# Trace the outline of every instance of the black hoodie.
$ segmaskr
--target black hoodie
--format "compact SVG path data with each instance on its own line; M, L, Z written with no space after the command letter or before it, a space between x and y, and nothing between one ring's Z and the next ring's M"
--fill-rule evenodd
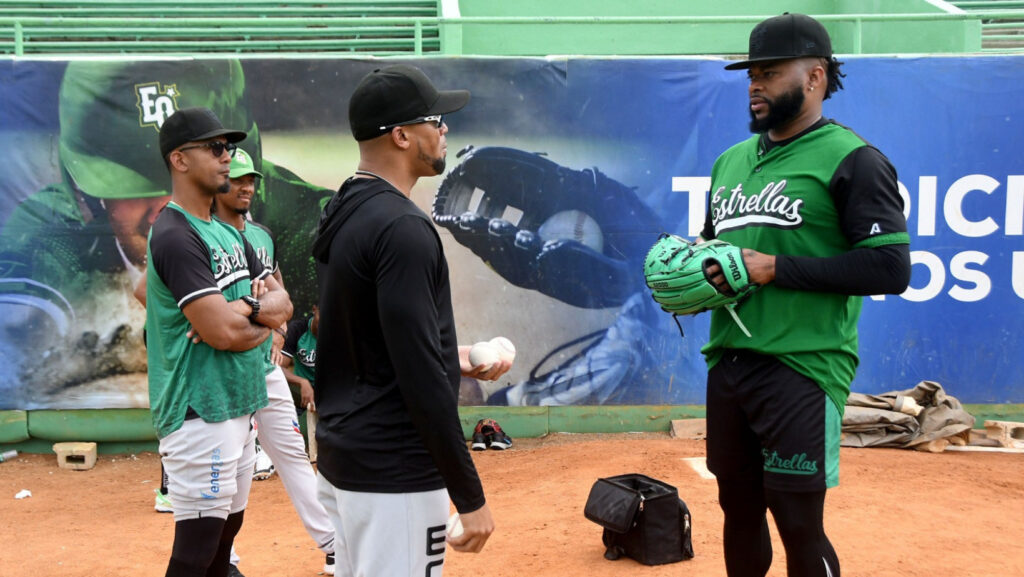
M483 491L465 442L457 410L460 369L447 266L440 239L430 219L414 203L382 179L348 179L323 210L313 250L318 269L320 318L315 398L320 420L318 427L318 471L337 488L350 491L388 493L422 492L446 487L459 512L472 512L484 504Z

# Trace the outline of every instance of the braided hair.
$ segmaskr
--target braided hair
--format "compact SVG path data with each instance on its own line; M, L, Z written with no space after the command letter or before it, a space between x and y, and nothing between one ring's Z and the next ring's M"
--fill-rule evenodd
M842 78L846 76L840 69L843 62L838 61L834 56L826 59L822 58L822 64L826 71L827 84L827 88L823 99L827 99L834 93L843 88Z

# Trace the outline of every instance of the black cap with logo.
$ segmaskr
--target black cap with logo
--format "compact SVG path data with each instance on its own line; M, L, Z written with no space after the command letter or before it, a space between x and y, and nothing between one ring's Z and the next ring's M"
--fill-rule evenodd
M246 138L246 132L225 128L214 112L208 108L202 107L193 107L179 110L166 119L160 129L159 138L161 154L165 157L176 148L189 142L199 141L221 136L225 136L228 142L239 142Z
M757 63L778 60L807 57L815 57L832 58L831 42L828 33L820 22L806 15L787 12L763 21L756 25L750 34L748 60L729 64L724 68L731 70L748 68Z
M383 127L413 120L427 116L448 114L464 107L471 96L467 90L438 91L424 73L417 68L405 65L396 65L375 70L364 77L357 86L350 100L348 115L352 133L357 141L365 141L385 134Z

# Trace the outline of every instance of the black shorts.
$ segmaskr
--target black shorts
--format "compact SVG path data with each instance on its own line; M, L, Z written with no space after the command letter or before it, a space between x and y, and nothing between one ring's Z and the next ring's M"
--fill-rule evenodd
M838 409L815 382L792 369L774 357L743 350L727 350L719 362L709 371L707 385L707 466L722 481L761 476L765 487L776 490L801 492L822 490L838 485L839 445L841 430L841 416Z

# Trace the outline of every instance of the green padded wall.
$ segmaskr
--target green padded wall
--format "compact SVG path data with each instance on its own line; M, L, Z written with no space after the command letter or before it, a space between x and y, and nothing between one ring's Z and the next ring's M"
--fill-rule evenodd
M156 440L156 435L149 409L84 409L82 410L48 410L30 411L28 421L28 433L34 439L40 439L53 442L74 441L97 442L135 442Z
M20 410L5 410L0 412L0 444L5 443L16 443L28 439L29 437L27 418L28 412Z

